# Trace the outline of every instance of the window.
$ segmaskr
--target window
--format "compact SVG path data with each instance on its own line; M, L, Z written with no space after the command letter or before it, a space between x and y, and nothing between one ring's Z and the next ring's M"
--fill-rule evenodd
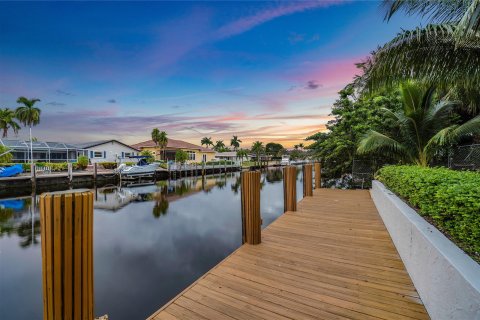
M195 157L195 152L193 151L187 151L188 156L188 160L193 160L193 162L196 158Z
M93 158L103 158L103 152L99 151L93 151Z
M129 157L133 155L131 152L125 152L124 155L124 157Z
M204 154L202 156L202 162L207 162L207 156L208 155Z

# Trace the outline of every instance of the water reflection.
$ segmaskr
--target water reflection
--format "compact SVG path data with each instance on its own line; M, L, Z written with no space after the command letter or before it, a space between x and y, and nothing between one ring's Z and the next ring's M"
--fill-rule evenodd
M159 182L149 185L121 187L111 186L94 189L94 250L95 310L96 315L108 314L111 319L144 319L241 245L240 173L226 174ZM42 288L40 230L37 196L0 200L0 282L2 319L42 319ZM277 218L283 211L283 190L281 170L270 170L262 173L261 212L264 227ZM297 181L297 194L302 195L301 181Z

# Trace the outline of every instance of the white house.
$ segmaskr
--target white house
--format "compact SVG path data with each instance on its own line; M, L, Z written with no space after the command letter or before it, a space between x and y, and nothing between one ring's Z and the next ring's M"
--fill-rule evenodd
M120 163L125 162L136 161L129 158L129 156L135 156L139 155L140 151L117 140L102 140L104 141L86 142L88 143L77 144L77 146L88 151L88 156L90 163L107 162L118 162Z
M239 162L241 161L240 157L237 157L237 152L233 151L228 151L226 152L219 152L215 153L215 158L219 160L226 160L230 161ZM251 157L252 156L248 155L242 159L244 160L242 161L247 161L251 159Z

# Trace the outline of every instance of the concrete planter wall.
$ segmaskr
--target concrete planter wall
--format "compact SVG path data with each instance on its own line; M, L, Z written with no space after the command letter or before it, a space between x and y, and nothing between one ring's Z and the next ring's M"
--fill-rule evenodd
M426 221L404 202L390 191L379 181L374 181L372 185L371 196L387 228L413 282L428 312L432 319L480 319L480 266L440 232Z

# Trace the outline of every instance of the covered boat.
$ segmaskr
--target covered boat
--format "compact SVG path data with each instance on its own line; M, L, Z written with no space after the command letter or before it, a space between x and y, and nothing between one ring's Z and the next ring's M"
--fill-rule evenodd
M155 172L159 165L158 163L148 163L146 159L149 157L145 156L133 156L132 158L139 159L136 165L130 166L124 164L120 164L118 168L116 169L122 177L129 177L150 176L154 176Z
M12 177L17 175L21 173L23 173L23 167L21 164L17 164L9 167L0 167L0 177Z

